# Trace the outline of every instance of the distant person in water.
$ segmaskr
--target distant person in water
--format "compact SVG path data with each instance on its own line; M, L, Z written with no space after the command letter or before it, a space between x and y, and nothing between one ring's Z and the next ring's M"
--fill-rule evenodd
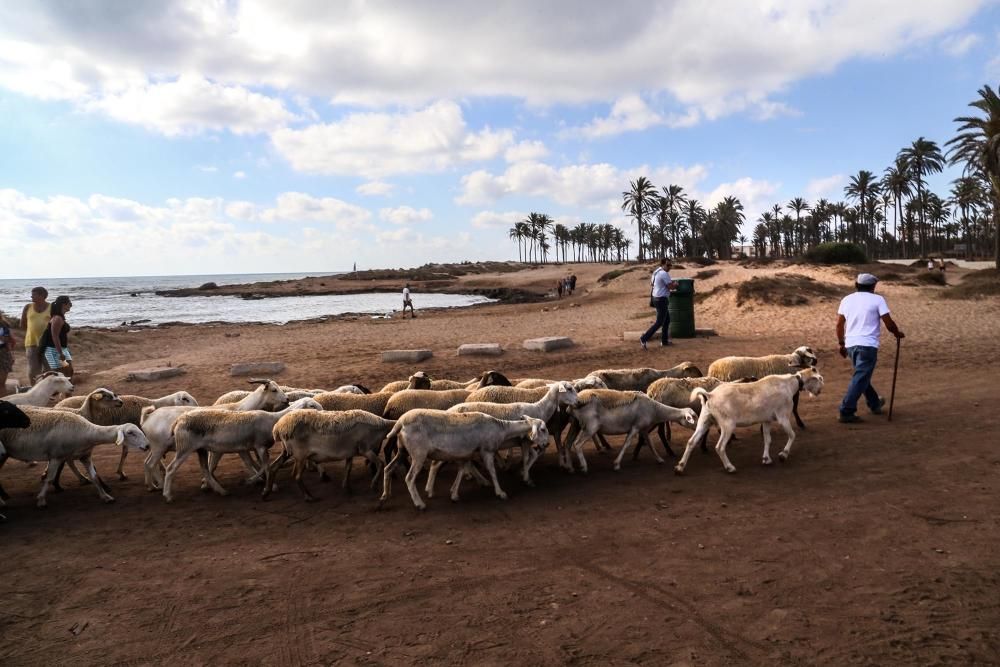
M71 328L66 319L69 311L72 307L72 303L68 296L58 296L51 306L51 319L48 326L44 331L39 342L39 350L42 358L48 369L60 372L69 377L73 376L73 361L68 344L69 333Z
M415 314L410 294L410 284L407 282L403 290L403 317L405 318L406 309L409 307L411 314L411 319L416 317Z
M11 325L4 317L3 313L0 311L0 397L6 396L6 382L8 375L13 369L14 361L13 350L15 343L11 330Z
M33 385L37 376L41 374L43 370L38 346L42 335L49 324L50 318L51 304L47 302L48 292L44 287L39 286L32 289L31 294L31 302L25 305L21 315L20 328L25 331L24 343L28 374L28 384Z

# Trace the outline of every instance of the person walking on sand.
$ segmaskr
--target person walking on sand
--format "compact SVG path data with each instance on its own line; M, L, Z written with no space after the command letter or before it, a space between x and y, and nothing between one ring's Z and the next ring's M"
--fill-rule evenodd
M25 331L24 343L29 385L33 385L38 375L42 373L42 363L38 348L40 338L49 324L51 316L51 304L47 302L48 292L44 287L39 286L32 289L31 294L31 302L25 305L22 311L20 323L20 328Z
M13 369L14 361L13 350L16 343L11 331L11 325L4 317L2 311L0 311L0 397L7 395L6 386L6 382L9 374Z
M840 405L839 418L840 423L855 423L863 421L856 414L858 401L863 395L872 414L881 415L885 401L870 383L876 366L882 323L898 340L905 337L892 318L886 300L873 292L878 280L873 274L863 273L856 277L855 292L843 298L839 305L836 330L840 356L850 359L854 372L846 393Z
M669 271L672 267L671 260L665 257L660 259L660 265L653 273L651 279L651 304L656 310L656 319L652 326L639 338L642 349L647 350L647 345L657 330L662 327L661 338L661 346L671 346L669 339L669 323L670 323L668 306L669 300L669 292L677 287L677 283L672 280Z
M570 292L571 296L572 294L575 290L577 279L576 275L574 274L569 277L570 283Z
M44 331L38 345L43 360L49 369L61 372L68 377L72 377L74 372L70 350L68 346L68 338L71 327L66 320L66 316L73 305L68 296L59 296L51 305L51 319L48 326Z
M411 314L411 319L416 317L410 295L410 284L407 282L403 290L403 310L402 314L405 319L406 308L409 307Z
M557 291L558 297L560 300L563 296L564 292L564 281L560 279L557 283Z

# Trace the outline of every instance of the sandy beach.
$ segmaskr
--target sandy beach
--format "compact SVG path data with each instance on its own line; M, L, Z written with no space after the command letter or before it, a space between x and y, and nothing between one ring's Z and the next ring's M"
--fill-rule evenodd
M334 484L309 483L321 502L304 504L283 471L276 496L266 502L243 483L239 461L223 461L220 477L230 497L202 493L194 459L180 472L173 505L143 488L140 455L129 456L126 482L112 479L118 451L100 446L94 458L118 501L108 506L69 478L44 512L33 507L40 469L10 460L1 475L10 495L0 536L9 569L0 617L0 663L38 665L53 648L82 665L153 663L170 659L211 664L424 664L450 662L501 664L989 664L1000 655L997 536L1000 501L1000 398L995 378L1000 299L943 300L940 287L915 284L905 273L878 286L907 337L903 342L893 422L867 415L863 425L836 424L837 407L851 369L836 353L836 301L852 289L852 268L775 264L755 266L728 262L673 270L674 278L697 276L696 323L719 335L679 340L667 350L622 341L622 334L649 326L648 269L601 264L551 265L517 272L469 274L450 280L445 291L534 295L536 301L428 311L420 308L421 282L413 282L417 319L352 317L276 325L177 325L132 331L82 329L72 333L79 394L100 386L152 397L185 388L204 405L246 381L229 375L230 363L281 360L288 369L274 379L292 386L325 387L358 382L375 389L418 368L379 361L383 349L428 348L435 355L418 367L439 378L468 379L491 367L512 377L575 378L599 368L667 366L690 360L703 369L722 355L780 353L808 344L818 352L827 390L800 407L806 426L787 465L761 467L759 432L742 428L729 454L740 472L727 477L714 454L695 453L684 478L645 454L615 474L609 458L587 450L591 473L571 476L557 468L551 448L535 469L536 489L522 487L512 472L501 478L511 498L503 503L469 482L459 504L438 496L418 515L401 487L382 513L360 478L351 497ZM758 278L811 278L800 305L784 306L740 299L740 286ZM184 376L148 383L126 382L129 371L162 365L181 366ZM525 338L571 336L576 347L547 354L522 349ZM501 343L505 354L496 358L458 357L455 348L464 343ZM888 396L895 348L886 338L874 384ZM546 295L567 272L579 276L576 294L559 300ZM329 288L319 276L272 289L305 294ZM626 272L603 284L597 279L615 268ZM958 282L969 271L954 268L947 280ZM401 281L386 279L376 286L396 290ZM679 428L671 446L684 446Z

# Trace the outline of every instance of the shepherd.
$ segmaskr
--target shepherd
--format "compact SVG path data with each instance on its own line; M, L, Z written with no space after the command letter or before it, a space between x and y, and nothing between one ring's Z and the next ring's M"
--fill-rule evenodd
M873 274L863 273L857 276L855 286L856 292L843 298L838 309L838 317L836 327L840 356L850 359L854 372L849 386L840 406L839 422L844 423L855 423L863 421L856 413L858 401L863 394L871 414L882 415L885 401L870 383L876 366L882 323L898 340L905 337L892 318L886 300L874 292L878 279Z
M403 316L405 319L405 313L408 306L411 312L411 319L416 318L412 302L410 296L410 284L407 282L403 290Z

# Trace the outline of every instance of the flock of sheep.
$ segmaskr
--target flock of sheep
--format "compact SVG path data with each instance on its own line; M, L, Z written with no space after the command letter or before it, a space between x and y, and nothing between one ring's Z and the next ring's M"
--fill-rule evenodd
M588 469L582 446L590 439L600 450L611 450L604 435L626 435L613 465L617 471L630 447L635 458L644 445L663 463L648 434L656 429L668 456L675 457L669 445L671 421L695 428L674 470L682 474L694 446L703 446L712 425L721 430L716 451L727 472L736 471L725 451L736 427L762 424L764 445L762 463L770 465L770 423L778 422L789 438L778 458L787 459L795 436L791 419L798 421L797 400L802 390L818 395L824 386L812 348L802 346L790 354L723 358L711 363L706 377L690 361L662 371L650 368L597 370L578 380L509 379L497 371L487 371L471 382L436 380L419 371L374 393L360 385L347 385L330 391L280 386L270 379L252 380L255 390L227 392L210 407L202 407L184 390L156 399L117 394L103 387L81 397L70 396L49 407L51 402L74 391L70 380L56 372L45 375L31 390L0 401L0 469L8 458L48 464L36 502L44 508L49 488L59 489L59 475L67 464L82 482L92 482L105 503L114 500L90 458L94 446L113 442L122 449L117 474L126 480L123 465L130 448L145 452L145 484L171 502L173 480L188 457L197 454L205 488L227 495L213 472L224 454L238 454L248 472L248 483L262 482L264 499L275 489L275 474L291 460L292 476L306 500L314 500L303 481L303 472L314 467L325 478L324 464L345 461L343 488L349 492L352 461L363 456L371 472L373 489L381 481L380 505L390 498L393 473L408 465L404 480L416 508L426 508L415 483L425 464L429 464L425 493L432 498L437 471L451 461L457 469L450 493L456 501L462 480L472 477L505 499L495 468L512 460L497 455L518 448L521 480L531 486L530 469L553 439L559 465L569 471ZM173 461L164 466L164 455L175 450ZM272 461L269 453L275 444L280 451ZM9 497L0 485L0 505Z

